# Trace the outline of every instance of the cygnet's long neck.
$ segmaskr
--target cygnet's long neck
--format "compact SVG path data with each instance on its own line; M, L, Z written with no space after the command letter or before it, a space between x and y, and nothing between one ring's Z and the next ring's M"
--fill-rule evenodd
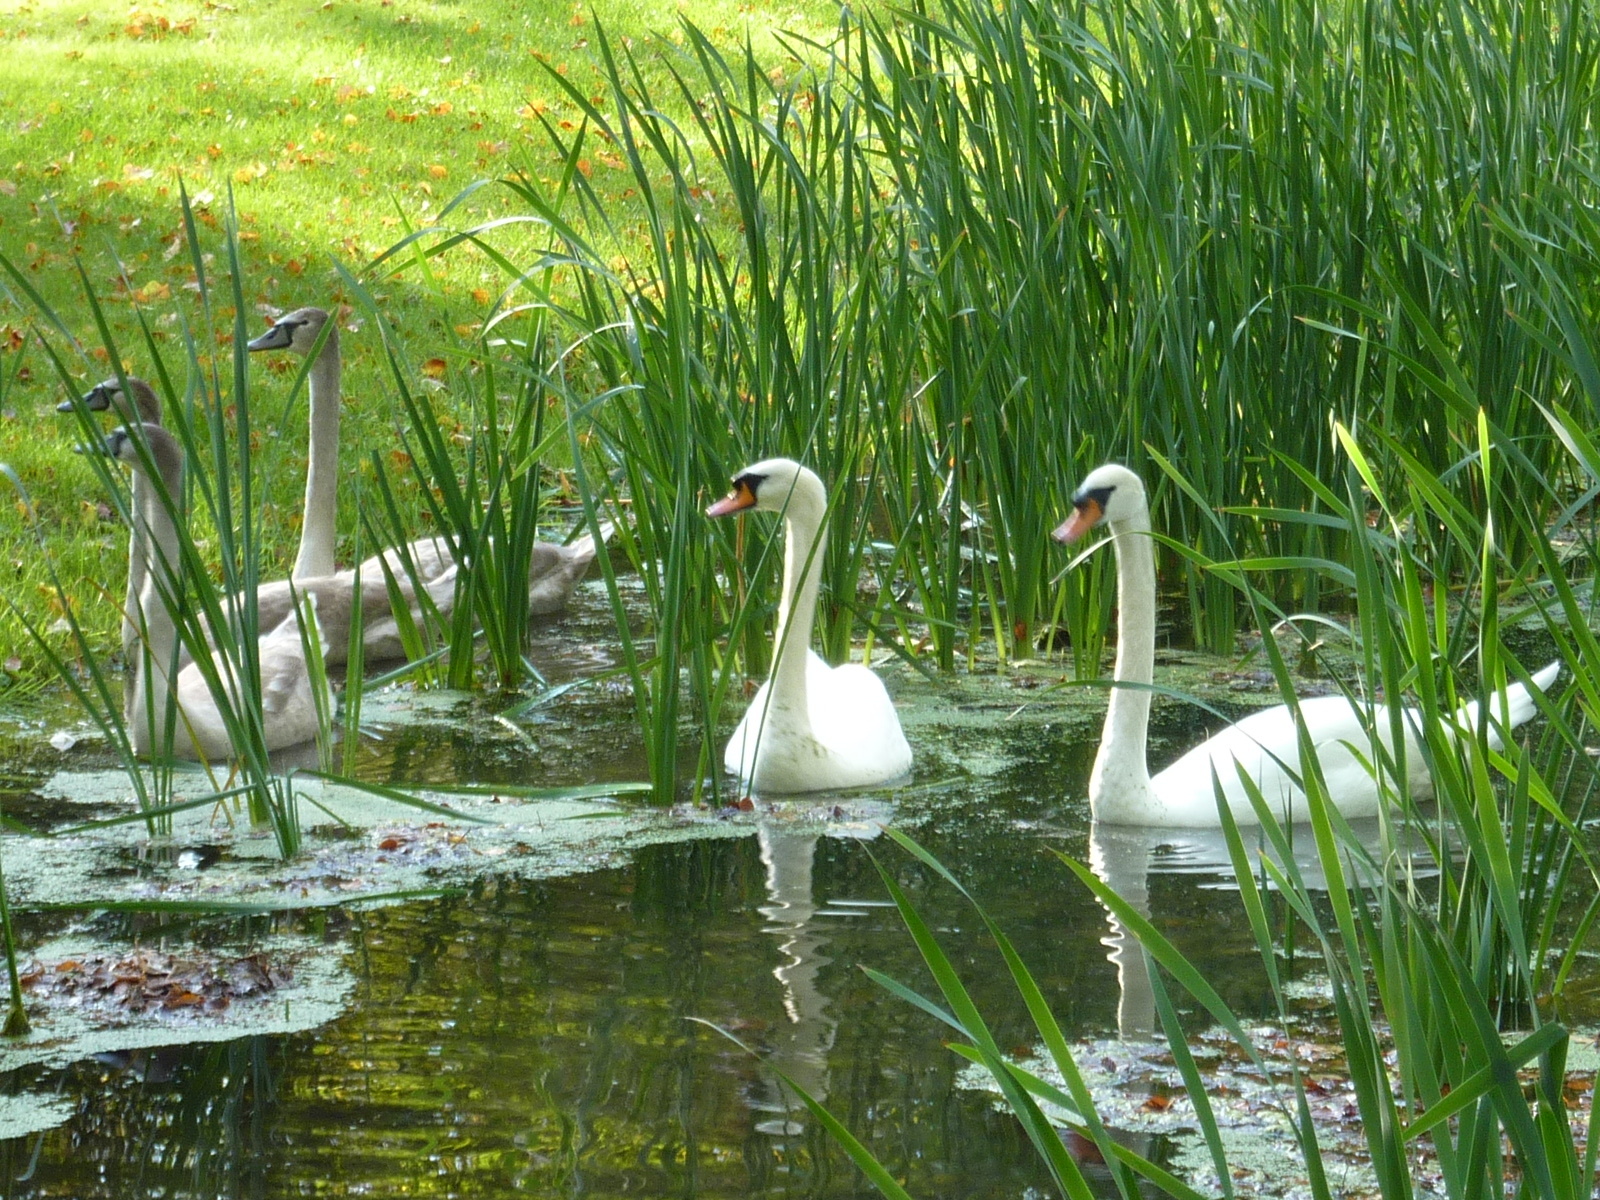
M125 596L122 641L125 664L131 665L138 641L138 616L147 565L146 540L141 527L148 521L145 515L151 496L152 488L142 472L135 471L132 478L129 513L132 519L129 540L129 570L127 591Z
M177 602L178 582L181 578L179 534L173 516L153 481L143 478L143 464L135 464L135 481L143 480L134 517L133 543L143 569L139 600L144 620L146 644L134 652L133 702L127 708L134 752L148 756L165 728L172 690L166 678L174 666L178 634L167 601ZM144 430L152 459L164 483L166 495L175 503L181 489L182 453L170 435L158 427L147 425Z
M295 580L325 577L335 573L336 512L341 389L341 359L337 328L329 328L325 343L309 374L309 456L300 547L292 575Z
M1136 687L1115 687L1112 691L1090 785L1091 813L1098 819L1117 820L1120 806L1144 803L1151 790L1147 759L1147 730L1151 699L1148 687L1153 681L1156 583L1148 513L1111 524L1118 583L1118 639L1114 675L1115 683L1141 685Z
M807 665L810 636L814 623L825 542L826 495L819 479L809 473L798 476L788 497L785 511L786 539L784 573L772 683L772 696L780 698L793 723L809 729L809 710L807 706Z
M132 478L130 497L130 516L134 519L130 528L128 585L125 597L122 636L124 663L131 666L138 642L139 605L145 577L145 551L140 527L151 490L149 482L142 471L134 471ZM161 424L162 406L160 398L150 386L141 380L129 378L126 389L118 389L112 408L125 423ZM125 717L131 714L132 685L129 686Z

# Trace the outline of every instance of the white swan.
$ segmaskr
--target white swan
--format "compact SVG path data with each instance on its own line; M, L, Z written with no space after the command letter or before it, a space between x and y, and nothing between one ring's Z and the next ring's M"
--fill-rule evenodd
M147 653L135 654L130 737L136 754L148 757L161 741L170 707L175 699L179 709L171 750L175 756L225 760L234 752L223 716L199 666L190 663L168 685L168 673L177 645L177 632L167 604L182 601L164 581L171 580L180 558L179 533L167 505L148 478L134 523L136 549L145 569L140 598ZM310 741L318 731L318 700L305 657L298 621L292 616L261 637L258 643L264 747L270 751ZM159 425L143 424L141 432L169 498L180 494L183 454L174 437ZM106 436L103 452L142 473L147 469L133 434L121 427ZM237 704L237 692L228 663L219 655L212 660ZM324 680L323 711L333 712L333 697Z
M337 326L333 323L309 374L310 404L310 446L300 554L291 576L295 581L335 573L336 505L342 362ZM364 588L385 596L385 564L411 602L412 578L403 560L409 556L418 580L431 595L442 616L449 616L454 594L441 582L453 576L458 563L447 539L431 535L367 558L360 567ZM562 610L597 553L597 541L587 532L568 545L535 542L529 564L529 616L548 615ZM330 317L324 309L309 305L279 317L269 330L247 343L251 352L288 350L302 357L310 355ZM399 655L399 641L392 631L383 631L367 651L377 657Z
M1114 677L1117 682L1141 686L1113 688L1088 790L1093 819L1115 824L1205 827L1220 825L1213 787L1213 770L1219 779L1234 819L1241 824L1257 824L1257 816L1238 777L1236 761L1259 783L1268 808L1294 822L1310 819L1305 796L1290 772L1300 772L1299 740L1294 715L1285 705L1252 714L1187 753L1152 779L1147 768L1146 740L1154 660L1156 585L1147 499L1139 477L1121 465L1109 464L1093 470L1073 497L1075 513L1054 534L1068 544L1101 523L1110 528L1118 575L1118 638ZM1374 778L1360 760L1375 761L1372 744L1358 712L1343 695L1300 700L1299 707L1334 805L1347 817L1376 815L1381 799ZM1500 747L1499 730L1518 726L1536 713L1536 703L1520 682L1496 701L1489 742ZM1412 796L1425 799L1432 791L1417 731L1421 717L1415 710L1405 710L1407 785ZM1388 713L1381 706L1372 717L1386 748L1392 727ZM1540 691L1554 682L1560 666L1553 662L1532 677ZM1457 714L1460 728L1471 728L1477 719L1475 702Z
M907 774L913 759L897 715L880 679L866 667L852 663L833 668L806 646L813 626L822 563L827 497L820 479L808 469L788 459L772 459L748 467L734 479L732 493L706 510L709 516L718 517L748 509L785 514L787 531L783 585L774 662L769 680L761 686L725 751L725 766L758 793L785 793L852 788L882 783Z

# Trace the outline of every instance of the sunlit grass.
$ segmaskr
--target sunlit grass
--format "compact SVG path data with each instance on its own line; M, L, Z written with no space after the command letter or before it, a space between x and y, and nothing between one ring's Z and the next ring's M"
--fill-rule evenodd
M147 374L134 314L142 308L158 343L176 351L184 324L198 321L195 281L184 244L177 183L186 187L214 262L230 191L239 214L247 329L260 331L268 314L314 303L344 317L345 387L340 562L351 560L358 494L373 483L371 453L398 454L388 372L378 340L331 260L357 268L410 230L427 226L460 187L517 166L553 177L561 163L543 142L541 120L569 121L574 114L546 65L587 88L597 72L588 44L599 21L619 37L671 28L669 15L644 4L454 5L374 0L370 3L221 5L160 3L113 9L86 3L23 3L0 12L0 247L85 345L70 367L86 389L115 372L91 325L73 260L81 258L117 339L125 371ZM36 347L24 343L33 314L7 280L0 284L0 455L27 481L62 571L96 644L108 645L116 609L93 602L92 586L125 537L97 506L93 475L68 453L72 432L44 415L63 395ZM432 263L432 272L382 279L373 292L419 365L435 356L470 370L476 336L498 291L499 272L465 248ZM296 545L305 457L304 400L286 412L290 362L251 363L260 378L264 570L286 569ZM832 11L816 3L768 7L715 1L696 9L727 43L745 37L780 62L773 29L820 30ZM0 515L8 594L48 626L57 619L17 517ZM396 493L405 517L420 534L426 508L403 461L395 460ZM601 195L620 201L629 181L598 154L584 161ZM25 674L42 668L17 626L3 624L6 657ZM223 311L222 343L198 353L227 355L231 313ZM509 212L508 193L490 209ZM197 529L202 549L215 538Z

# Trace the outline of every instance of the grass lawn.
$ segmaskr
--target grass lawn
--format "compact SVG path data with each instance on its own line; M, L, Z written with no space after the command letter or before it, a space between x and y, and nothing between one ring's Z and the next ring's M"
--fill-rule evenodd
M636 42L657 33L672 40L680 13L731 46L747 38L781 62L777 30L825 36L836 15L825 3L702 2L676 9L614 0L594 4L428 3L423 0L272 0L238 3L145 3L126 10L85 3L25 3L0 10L0 250L57 313L82 346L54 335L55 346L85 389L111 373L77 269L103 302L126 372L149 374L137 309L172 351L169 367L183 370L183 327L201 328L193 265L183 237L179 182L195 204L215 295L226 297L224 224L231 192L239 223L248 326L264 329L268 316L305 304L346 305L333 258L356 270L413 228L426 227L461 188L517 166L538 174L553 161L538 120L568 118L547 69L599 79L588 49L595 22ZM97 587L119 598L127 537L95 492L92 475L70 451L78 430L51 411L66 392L31 335L36 313L9 276L0 276L0 460L11 465L37 505L49 548L88 628L109 648L118 605L92 600ZM471 249L437 260L429 280L413 272L370 282L415 361L465 356L504 279ZM280 358L251 365L267 374L253 399L266 443L268 569L287 569L297 539L305 457L304 396L286 410L295 363ZM355 528L355 481L369 451L393 445L393 413L377 336L345 308L341 538ZM53 591L19 505L6 504L0 534L2 594L34 619L52 620ZM36 678L39 664L19 623L8 613L0 618L0 656L9 677ZM626 178L600 146L585 164L598 191L626 203ZM491 188L472 199L472 220L495 215L508 199ZM217 311L219 364L226 379L231 306Z

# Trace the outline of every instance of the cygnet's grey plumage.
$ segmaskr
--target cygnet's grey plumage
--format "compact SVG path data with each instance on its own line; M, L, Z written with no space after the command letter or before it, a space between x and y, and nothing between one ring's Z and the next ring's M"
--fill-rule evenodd
M350 623L354 604L354 573L342 572L297 581L275 580L257 585L257 629L270 631L281 625L294 611L293 592L315 597L320 625L329 643L325 657L329 665L343 664L347 660ZM91 411L111 411L125 423L160 425L162 408L159 396L145 380L128 376L125 389L119 380L108 379L84 395L81 403ZM362 613L366 654L375 661L403 653L387 647L398 642L380 633L375 647L367 630L393 618L381 571L363 577ZM128 593L125 597L122 642L125 663L132 668L137 637L139 596L144 583L145 558L139 553L137 529L130 537ZM137 513L155 495L142 472L134 472L130 504ZM411 582L402 575L397 577L400 595L420 621ZM131 716L132 687L125 690L125 715ZM69 400L58 405L59 412L71 412L75 403ZM231 613L235 604L224 598L224 613ZM180 650L180 666L190 660L186 650Z
M173 702L179 707L171 751L175 756L222 761L236 755L225 718L200 667L192 662L168 680L179 637L168 604L173 598L169 581L180 552L179 534L171 511L154 486L145 487L133 523L135 552L145 568L140 600L143 634L149 644L134 655L130 736L135 752L145 757L157 751ZM265 750L272 751L312 740L318 731L318 708L331 713L334 701L326 680L312 679L298 621L290 618L269 629L256 643L261 685L262 733ZM180 493L183 452L169 432L154 423L137 427L169 497ZM143 474L149 469L130 429L120 427L106 437L103 452ZM214 667L236 708L241 702L228 663L217 654ZM322 632L314 627L310 635L320 638Z
M314 567L333 573L333 523L337 500L335 480L339 416L342 405L342 359L336 324L330 329L310 373L312 432L301 555ZM548 615L562 610L596 554L597 543L588 533L568 545L536 542L529 563L529 616ZM459 566L447 540L437 535L412 540L403 550L394 546L362 562L362 582L372 582L383 595L384 566L409 589L412 574L402 559L409 556L416 578L434 598L441 617L453 609L454 592L435 585L454 574ZM251 352L289 351L303 357L310 355L330 317L326 310L309 305L278 317L271 329L247 343ZM366 639L367 652L377 658L399 655L398 647L376 646ZM312 577L298 562L292 578ZM602 528L602 541L610 535L610 523ZM329 459L336 461L334 470L322 470Z
M125 426L132 423L161 425L162 405L159 396L148 383L128 376L125 389L122 381L114 377L104 381L82 396L81 404L91 412L112 411ZM131 671L137 646L140 596L144 584L145 560L139 549L139 535L136 528L130 531L128 580L124 599L121 644L124 664ZM130 494L130 507L134 514L141 513L150 483L141 472L134 472ZM124 689L124 719L131 723L134 703L133 687ZM76 403L69 399L58 404L57 413L71 413Z

